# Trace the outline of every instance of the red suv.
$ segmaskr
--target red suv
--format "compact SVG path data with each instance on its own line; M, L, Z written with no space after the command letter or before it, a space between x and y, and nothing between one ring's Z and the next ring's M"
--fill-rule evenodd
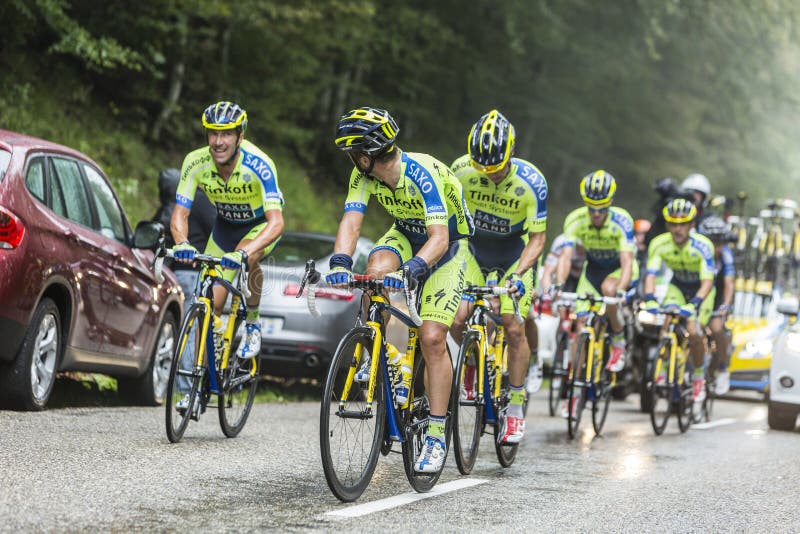
M7 406L31 410L43 410L52 391L57 371L72 370L104 373L117 377L120 396L139 404L159 404L163 399L184 298L172 272L158 285L150 267L161 224L141 223L134 234L108 180L95 162L79 152L63 146L13 132L0 130L0 321L0 401Z

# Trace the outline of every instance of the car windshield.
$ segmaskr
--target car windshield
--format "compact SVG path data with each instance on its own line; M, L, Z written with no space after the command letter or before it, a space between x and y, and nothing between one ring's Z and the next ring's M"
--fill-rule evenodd
M279 266L291 266L304 265L308 259L312 259L319 260L331 254L333 250L334 241L307 236L284 235L269 257L269 261Z
M11 158L11 153L5 150L0 149L0 183L4 177Z

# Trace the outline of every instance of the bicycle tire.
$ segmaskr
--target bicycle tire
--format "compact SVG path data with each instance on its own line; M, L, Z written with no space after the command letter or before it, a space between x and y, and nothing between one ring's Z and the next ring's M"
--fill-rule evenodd
M576 352L576 363L573 367L573 377L569 385L568 408L568 415L567 419L568 431L568 436L573 440L577 435L583 411L585 407L587 399L587 389L585 385L579 384L585 381L586 373L588 342L589 341L588 334L581 334L579 341L578 349Z
M386 411L383 377L384 369L379 364L371 417L342 417L339 413L339 405L351 365L358 366L361 360L371 352L374 340L373 331L365 326L349 331L341 340L333 356L326 379L320 411L320 450L325 478L332 493L342 502L352 502L361 496L370 482L377 464L385 431ZM366 406L367 384L351 381L345 407L349 414L365 413ZM361 344L360 354L356 354L356 347ZM365 453L361 458L354 458L357 453ZM360 440L364 446L353 446Z
M680 395L678 399L675 403L676 413L680 432L685 433L690 427L694 419L694 403L692 399L692 384L685 381L683 385L679 387Z
M176 443L182 439L196 405L200 402L199 393L202 377L202 373L195 373L195 363L197 359L197 351L202 334L202 325L205 315L205 307L201 304L196 303L188 310L183 319L180 332L171 363L170 372L165 401L165 415L166 433L170 442ZM188 401L185 408L180 409L176 406L188 395Z
M592 424L596 435L600 435L602 431L607 418L610 402L612 395L612 373L606 369L606 362L608 361L609 339L606 339L604 345L604 353L602 358L595 358L594 365L593 377L600 377L594 383L595 393L595 397L592 404Z
M565 381L566 371L563 366L564 360L564 352L568 350L568 337L567 332L559 331L557 345L549 375L550 380L548 401L549 413L551 417L555 416L562 398L565 396L566 380Z
M659 367L668 369L669 363L669 354L671 342L667 340L660 342L656 360L653 365L653 373L650 391L651 398L650 405L650 417L652 426L655 434L659 436L663 434L673 409L672 391L673 385L668 379L664 384L657 384L657 374Z
M220 427L227 438L236 437L242 430L252 409L259 382L258 357L244 360L232 355L229 362L229 367L220 373L224 386L222 393L218 396L218 411ZM251 373L255 365L255 374ZM234 386L229 386L233 382L237 382Z
M408 407L402 411L401 417L404 436L402 447L403 464L407 479L414 490L419 493L424 493L430 491L438 481L446 463L446 458L442 465L442 469L434 473L417 473L413 468L424 441L427 427L424 423L429 415L429 405L424 384L425 364L418 344L413 370L412 380L410 390L410 401ZM452 434L452 420L451 416L453 409L452 403L453 395L451 395L445 430L446 450L449 451ZM449 348L448 351L448 360L453 361L449 357Z
M475 398L471 400L462 397L462 388L468 364L470 359L477 364L480 349L477 331L468 331L460 347L454 377L452 396L453 416L453 443L456 462L459 472L464 475L471 474L479 449L480 440L484 426L484 408L483 399L477 397L477 384L475 384L474 391ZM477 371L474 377L477 381Z

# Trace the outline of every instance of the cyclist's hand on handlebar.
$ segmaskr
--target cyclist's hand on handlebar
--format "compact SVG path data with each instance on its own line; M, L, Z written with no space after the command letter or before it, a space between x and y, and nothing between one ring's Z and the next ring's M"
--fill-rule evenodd
M245 254L241 249L234 252L229 252L223 255L221 259L220 264L223 268L232 269L240 269L244 259Z
M644 295L644 307L646 311L652 314L658 314L660 310L660 306L655 297L654 293L649 293Z
M519 297L525 296L525 288L524 283L520 275L514 272L513 272L507 277L505 285L509 290L509 294L517 293Z
M387 290L391 292L395 292L403 290L405 286L404 278L402 269L397 271L386 274L383 281L383 285Z
M195 256L199 251L187 241L185 241L172 247L173 254L175 259L181 262L187 263L192 262Z
M679 311L680 315L683 317L689 318L693 317L696 313L696 308L694 304L690 303L685 304L680 306Z
M619 299L619 304L622 305L626 304L628 301L628 296L626 291L619 289L621 290L617 290L616 294L616 298Z
M337 266L332 268L330 272L326 275L325 279L328 284L335 287L338 286L346 286L353 280L353 275L350 269L342 266Z
M551 296L553 300L557 300L561 293L563 289L563 284L556 283L551 285L548 289L547 294Z
M719 306L715 312L715 315L722 317L726 317L730 312L730 306L727 304L723 304Z
M427 263L420 256L414 256L408 261L402 264L399 270L385 275L383 283L384 287L391 292L403 290L405 286L405 270L407 269L411 279L418 282L428 269Z

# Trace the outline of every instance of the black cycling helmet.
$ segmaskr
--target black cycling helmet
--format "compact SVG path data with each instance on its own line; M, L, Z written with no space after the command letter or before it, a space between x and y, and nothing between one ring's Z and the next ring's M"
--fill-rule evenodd
M723 242L728 240L730 236L730 227L723 219L715 215L712 215L702 220L699 225L698 232L707 237L712 241L717 242Z
M381 155L393 150L396 139L399 132L399 126L386 110L368 107L362 107L350 111L341 117L337 126L335 142L337 147L344 152L360 152L371 157Z
M653 187L654 191L659 194L663 198L667 198L673 196L677 193L678 189L677 185L673 179L668 177L664 177L656 181Z
M493 173L503 169L508 162L513 152L515 140L515 131L513 125L497 110L491 110L480 118L473 126L468 136L468 151L473 167L484 173Z

